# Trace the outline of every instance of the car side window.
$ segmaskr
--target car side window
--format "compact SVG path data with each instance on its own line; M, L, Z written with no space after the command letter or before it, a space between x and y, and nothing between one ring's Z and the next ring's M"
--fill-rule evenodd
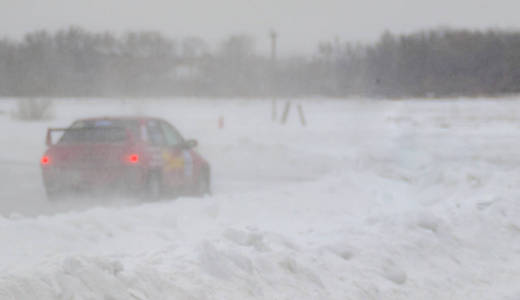
M159 122L152 120L147 122L147 131L148 139L152 145L158 146L162 146L166 144L165 142L165 138L161 129Z
M182 137L173 126L165 122L161 122L160 124L165 135L166 143L169 146L177 146L182 144L183 143L183 139Z

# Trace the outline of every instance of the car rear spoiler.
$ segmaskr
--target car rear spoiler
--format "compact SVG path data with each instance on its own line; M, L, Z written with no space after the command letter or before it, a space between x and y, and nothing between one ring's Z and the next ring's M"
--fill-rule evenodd
M84 130L93 129L94 127L92 128L89 127L85 128L48 128L47 131L45 143L49 148L50 146L54 145L53 141L52 140L52 133L55 132L62 132L72 130ZM125 131L128 137L129 141L133 142L134 141L134 137L133 135L128 128L116 127L110 127L120 129Z
M56 132L69 130L66 128L48 128L47 131L46 138L45 142L48 147L49 147L53 145L52 138L52 132Z

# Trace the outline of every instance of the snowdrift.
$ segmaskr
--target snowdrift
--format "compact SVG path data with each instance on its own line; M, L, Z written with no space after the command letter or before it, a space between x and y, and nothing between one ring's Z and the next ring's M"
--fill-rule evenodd
M518 184L519 141L518 104L513 101L464 100L426 101L364 101L300 100L307 112L309 124L304 129L292 118L287 126L270 123L270 103L261 101L159 100L146 103L110 100L75 101L71 99L55 102L55 120L29 123L12 120L8 114L0 115L0 143L6 150L0 154L1 179L0 206L0 299L520 299L520 289L515 286L520 278L520 210ZM61 203L48 203L43 195L37 163L43 148L44 131L47 126L66 125L77 117L104 114L137 114L155 115L171 120L186 136L199 138L202 153L211 161L215 177L214 196L199 199L189 198L143 203L127 199L70 199ZM11 100L3 100L0 110L9 111L15 106ZM221 115L225 120L224 129L218 129L217 122Z

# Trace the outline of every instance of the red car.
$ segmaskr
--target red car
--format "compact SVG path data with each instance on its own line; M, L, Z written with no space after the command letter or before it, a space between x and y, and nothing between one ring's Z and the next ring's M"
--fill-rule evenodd
M132 194L154 199L166 195L176 195L183 194L202 195L210 193L210 167L207 161L193 149L197 144L197 140L185 140L172 125L162 119L137 117L113 118L104 117L76 120L68 129L48 129L46 141L48 148L41 159L43 181L48 197L54 199L67 193L76 192L114 191ZM56 143L52 143L54 138L58 138Z

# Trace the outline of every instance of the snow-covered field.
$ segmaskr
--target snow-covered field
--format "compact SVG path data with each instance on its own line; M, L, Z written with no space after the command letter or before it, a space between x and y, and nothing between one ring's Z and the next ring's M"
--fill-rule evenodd
M260 101L177 99L148 101L144 103L119 100L56 100L53 120L38 122L22 122L10 118L15 106L14 100L0 100L0 299L462 299L520 299L520 182L520 102L512 99L390 101L348 100L300 100L307 115L308 127L300 127L293 111L286 126L270 122L270 101ZM126 199L76 199L55 203L46 202L40 178L38 160L44 149L44 137L47 126L65 126L80 116L142 114L163 117L176 125L185 136L199 139L199 151L213 164L214 196L199 199L183 198L168 201L143 203ZM226 126L218 130L218 119L222 115Z

